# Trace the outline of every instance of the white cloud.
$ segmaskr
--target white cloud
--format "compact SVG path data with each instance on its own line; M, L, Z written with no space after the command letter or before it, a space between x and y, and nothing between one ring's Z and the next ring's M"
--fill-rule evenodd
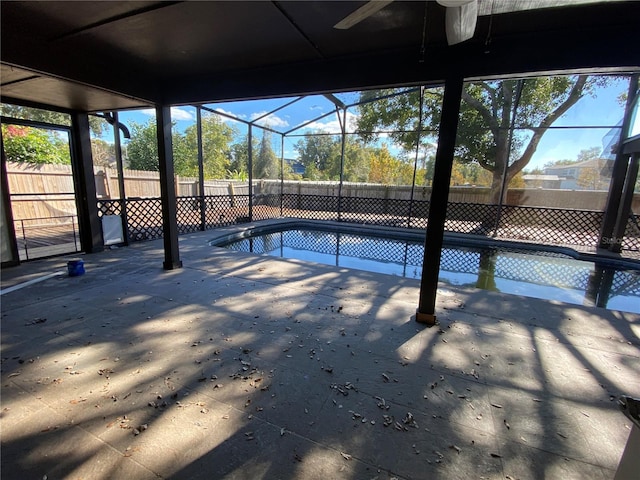
M173 120L182 121L194 121L195 117L190 111L186 110L176 107L171 107L171 115Z
M319 131L327 133L341 134L341 130L340 121L334 116L329 116L311 123L301 128L300 132L308 130L315 131ZM357 114L347 112L347 131L354 131L358 116Z
M241 119L246 119L246 115L242 114L238 114L230 111L227 111L222 108L219 107L215 109L215 111L228 115Z
M195 117L190 111L177 107L171 107L171 114L172 120L181 121L194 121ZM146 115L151 116L155 116L156 112L155 109L145 109L140 112Z
M274 128L279 127L288 127L290 122L274 114L272 114L260 120L260 124ZM261 112L258 112L251 114L250 119L253 120L262 116L266 114L266 110Z
M215 111L223 114L242 119L246 118L246 116L241 114L237 114L229 111L227 111L219 107L214 109L216 110ZM230 118L226 116L220 115L219 117L223 122L230 123L242 123L237 120Z

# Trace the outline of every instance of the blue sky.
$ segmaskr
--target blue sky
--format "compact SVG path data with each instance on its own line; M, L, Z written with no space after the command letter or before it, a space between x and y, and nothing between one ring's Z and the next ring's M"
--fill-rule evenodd
M619 94L627 91L627 80L613 80L608 88L598 89L595 97L587 96L583 98L553 125L574 128L550 130L543 137L534 156L527 169L541 167L546 163L563 159L575 159L581 150L593 147L603 147L603 138L622 118L623 108L618 101ZM268 125L275 130L282 132L289 131L324 114L335 112L334 104L322 95L312 95L301 99L285 107L268 117L258 121L258 125ZM248 121L253 120L294 100L299 97L214 103L207 106L213 109ZM339 134L340 128L336 114L333 113L291 133L295 135L319 130ZM172 107L172 119L177 122L178 129L182 130L195 123L195 108L188 106ZM129 126L132 122L147 123L155 114L154 109L120 112L120 120ZM285 139L284 150L285 157L294 159L297 155L294 145L300 139L292 136ZM347 105L357 102L358 92L347 92L334 95ZM357 120L357 112L355 108L350 108L347 115L348 124ZM246 128L242 123L226 120L237 128L242 134L246 134ZM387 140L383 138L379 141L388 143L393 153L398 153L397 148ZM279 155L280 145L279 139L274 146ZM603 128L578 128L598 126Z

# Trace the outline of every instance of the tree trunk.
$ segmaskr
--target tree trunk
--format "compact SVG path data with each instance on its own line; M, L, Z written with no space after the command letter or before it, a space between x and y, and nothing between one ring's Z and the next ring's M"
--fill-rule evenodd
M491 188L489 198L489 204L493 205L497 205L501 203L500 198L502 184L502 180L503 172L495 170L493 173Z

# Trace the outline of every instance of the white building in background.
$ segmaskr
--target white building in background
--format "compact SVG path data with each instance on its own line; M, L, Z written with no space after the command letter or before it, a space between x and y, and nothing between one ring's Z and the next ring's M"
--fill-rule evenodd
M560 189L563 178L560 178L556 175L532 174L524 174L523 178L526 188Z
M549 176L556 177L559 181L559 186L553 188L576 190L607 190L610 180L610 169L608 168L608 160L599 158L577 163L544 167L544 176Z

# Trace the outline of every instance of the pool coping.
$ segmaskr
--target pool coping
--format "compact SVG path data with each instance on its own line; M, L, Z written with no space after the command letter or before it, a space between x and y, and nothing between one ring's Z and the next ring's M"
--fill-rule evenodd
M406 241L423 242L425 238L425 230L365 224L358 224L325 220L312 220L285 217L281 218L256 221L219 228L213 231L214 235L208 242L209 246L221 247L228 243L260 235L296 229L317 230L340 233L355 234ZM458 246L481 247L502 247L510 249L533 250L563 254L575 259L597 263L604 266L610 266L640 271L640 261L624 258L618 254L607 250L597 249L593 251L582 251L566 246L550 245L528 242L496 239L477 235L445 232L444 237L445 243Z

